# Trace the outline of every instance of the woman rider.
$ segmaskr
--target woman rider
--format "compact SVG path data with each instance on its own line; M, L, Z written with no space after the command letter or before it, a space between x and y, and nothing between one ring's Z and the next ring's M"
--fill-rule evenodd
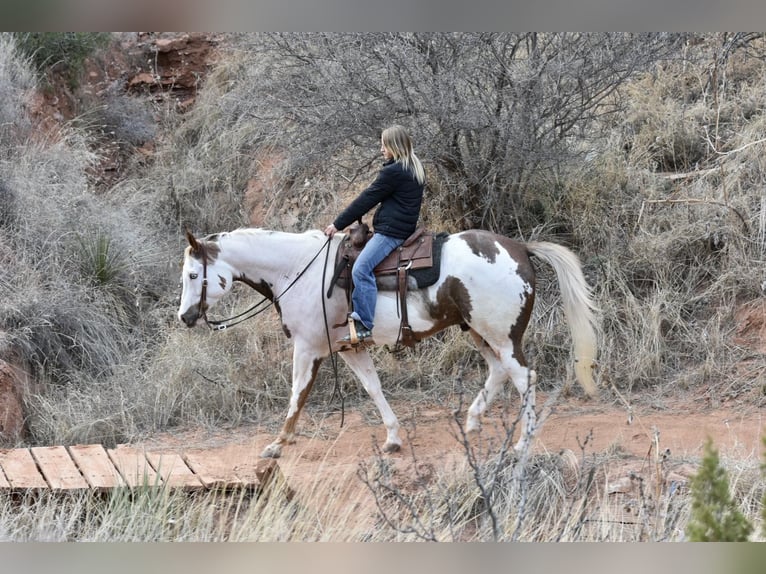
M377 296L377 285L373 270L381 261L413 234L417 227L426 179L422 164L414 152L411 138L405 128L399 125L394 125L385 129L381 135L381 151L385 161L375 180L350 203L324 231L327 236L331 237L365 215L373 207L378 206L373 218L374 233L359 255L352 270L354 289L352 295L353 310L349 317L354 321L358 340L371 342ZM339 342L350 342L352 338L350 333Z

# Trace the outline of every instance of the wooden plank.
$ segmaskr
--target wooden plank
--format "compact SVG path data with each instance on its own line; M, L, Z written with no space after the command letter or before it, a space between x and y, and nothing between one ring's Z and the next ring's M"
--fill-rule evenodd
M69 453L87 482L93 489L105 489L126 486L125 480L122 478L112 462L103 446L99 445L75 445L68 447Z
M88 488L88 484L80 472L64 446L54 446L50 447L31 447L31 453L51 489L56 490L79 490Z
M108 455L128 485L132 487L145 486L160 486L162 482L161 478L147 460L143 450L139 450L125 445L121 445L107 450Z
M49 486L38 469L37 465L28 449L8 449L10 450L0 451L0 464L8 480L10 487L16 489L45 489Z
M241 480L236 476L232 465L222 460L213 453L189 452L183 455L185 460L189 467L197 476L204 486L211 489L221 489L240 488L244 486Z
M188 466L181 455L174 453L160 453L146 452L147 459L152 466L162 478L164 483L173 488L181 488L189 490L202 489L204 485Z

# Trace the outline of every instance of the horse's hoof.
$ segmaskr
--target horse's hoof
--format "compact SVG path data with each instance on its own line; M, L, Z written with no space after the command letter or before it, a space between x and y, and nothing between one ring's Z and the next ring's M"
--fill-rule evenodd
M516 456L520 456L527 452L529 448L529 443L521 442L519 442L515 444L513 448L513 452Z
M270 458L275 459L280 458L281 454L281 446L272 444L265 448L260 455L261 458Z
M383 448L383 452L390 454L398 452L401 450L401 444L395 443L386 443Z
M473 417L469 417L465 424L465 433L468 434L479 433L481 426L481 424L478 418Z

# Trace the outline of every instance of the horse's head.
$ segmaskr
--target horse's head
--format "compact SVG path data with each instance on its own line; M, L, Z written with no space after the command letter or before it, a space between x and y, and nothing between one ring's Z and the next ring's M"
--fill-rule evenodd
M185 249L182 273L182 289L181 300L177 316L189 327L193 327L200 317L205 317L206 311L210 308L226 293L232 288L233 280L233 269L219 257L221 251L219 243L209 240L197 240L188 229L185 234L190 245Z

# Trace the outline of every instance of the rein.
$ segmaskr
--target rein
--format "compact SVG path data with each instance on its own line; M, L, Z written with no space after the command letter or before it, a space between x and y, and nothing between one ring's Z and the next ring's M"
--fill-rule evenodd
M345 396L339 383L339 379L337 359L337 353L333 353L326 307L326 300L329 296L325 297L324 294L326 293L325 286L326 272L329 260L330 249L329 246L329 237L327 252L325 256L325 271L322 275L322 284L321 288L323 315L325 327L325 331L333 369L335 385L330 400L338 394L341 400L341 414L340 427L343 428L345 417Z
M243 312L237 315L221 320L208 320L205 314L203 317L207 324L212 330L219 331L223 331L229 327L234 326L267 310L274 303L266 298L265 298L260 301ZM259 309L257 308L267 303L266 307Z

